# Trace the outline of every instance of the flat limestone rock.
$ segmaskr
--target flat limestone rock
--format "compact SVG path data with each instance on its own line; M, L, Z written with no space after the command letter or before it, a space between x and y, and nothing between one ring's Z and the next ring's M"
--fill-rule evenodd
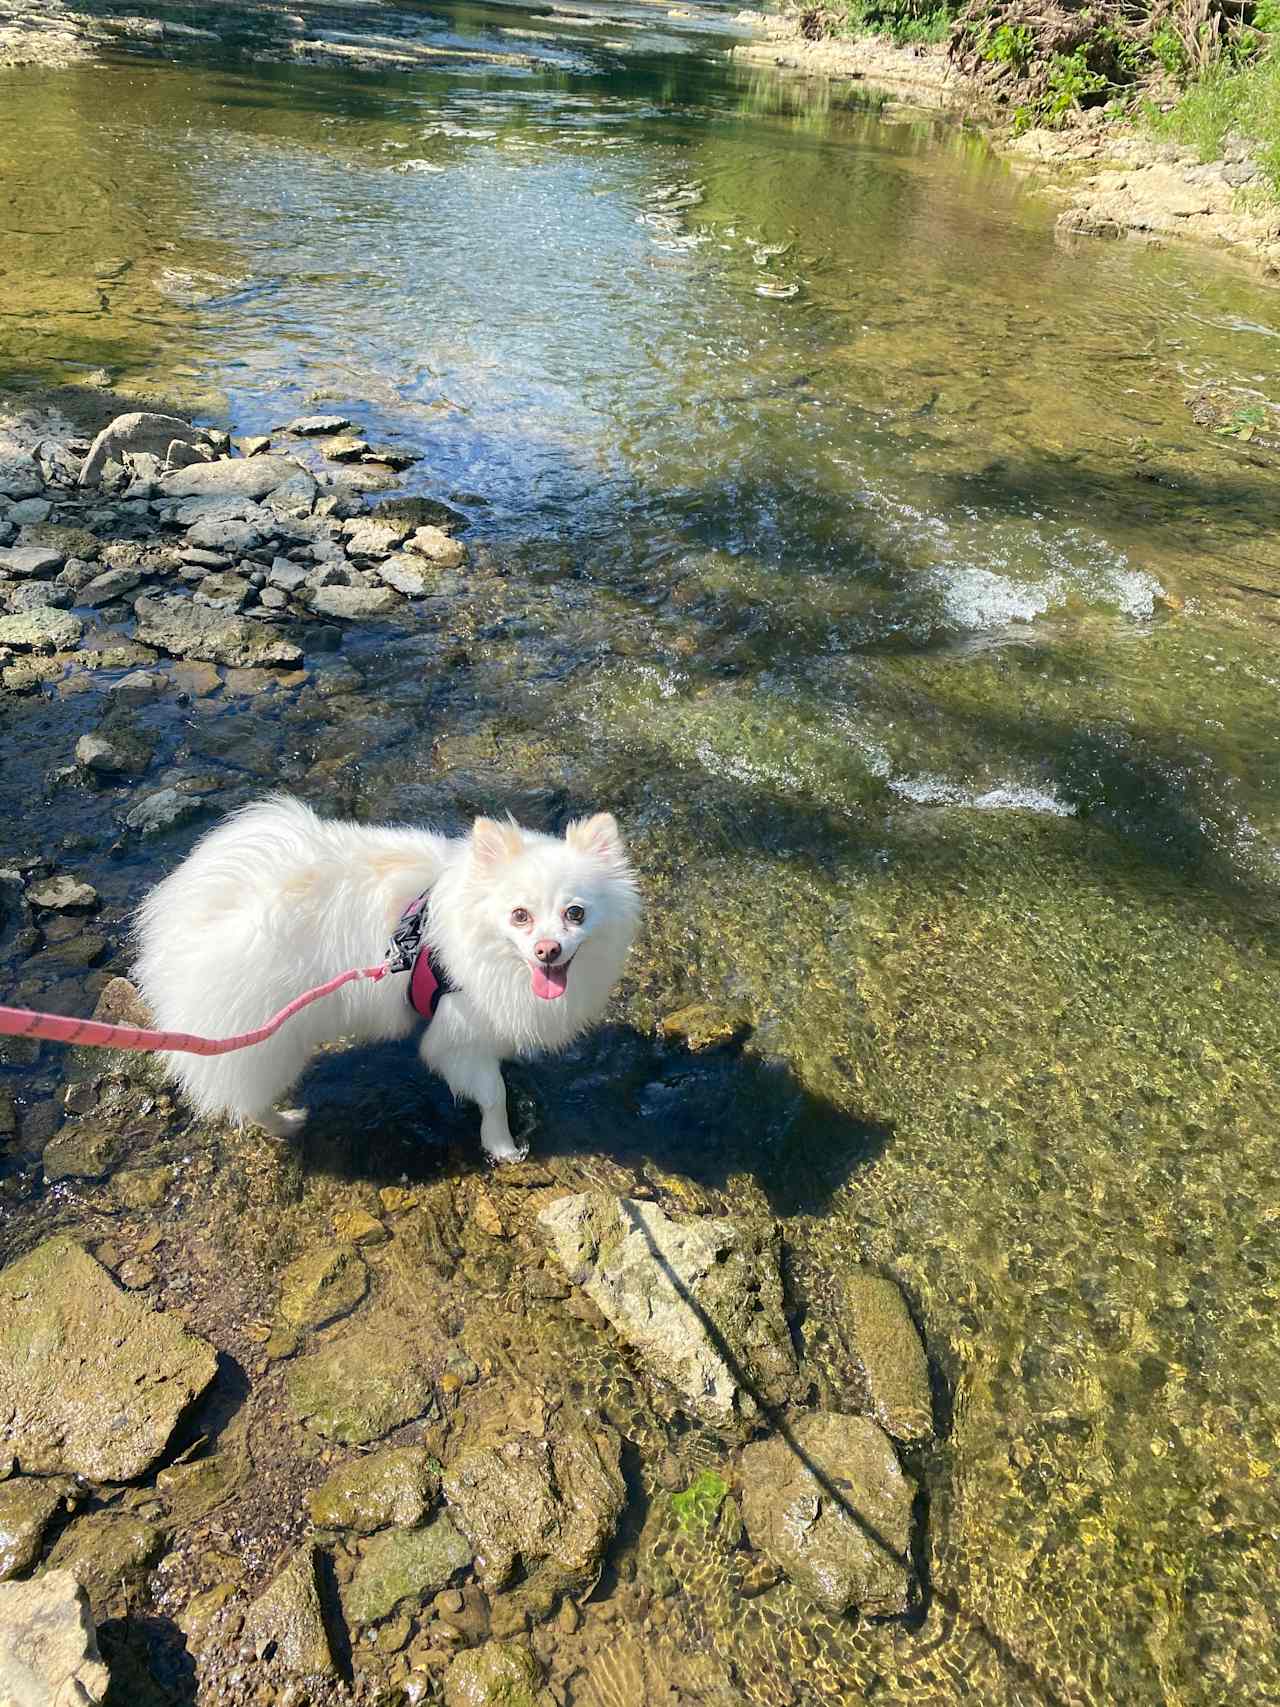
M78 645L83 634L83 623L79 618L67 611L50 606L39 606L0 618L0 644L21 651L52 652L73 650Z
M902 1295L894 1281L856 1269L845 1283L846 1326L851 1345L865 1372L875 1418L893 1438L909 1443L926 1439L933 1433L932 1401L926 1352Z
M78 1474L95 1481L127 1481L141 1475L163 1450L181 1412L213 1379L216 1369L215 1350L172 1319L119 1288L101 1266L71 1238L58 1235L0 1272L0 1456L12 1452L24 1472Z
M367 1268L353 1246L340 1244L309 1251L289 1265L282 1274L279 1313L283 1321L298 1328L319 1327L349 1313L363 1299L367 1286Z
M103 1700L109 1683L108 1669L101 1659L87 1595L68 1571L51 1571L34 1580L0 1585L0 1707L85 1707Z
M401 606L403 600L390 588L385 586L375 588L334 585L320 588L314 595L311 608L314 612L343 619L354 620L389 614Z
M838 1614L853 1606L870 1615L894 1615L908 1610L911 1591L910 1540L914 1483L903 1473L889 1439L871 1419L817 1411L794 1418L788 1431L745 1447L740 1462L742 1513L751 1542L824 1610Z
M263 623L173 597L142 598L135 603L139 639L173 656L236 667L294 664L302 659L301 647L284 639Z
M262 498L299 473L298 465L290 458L266 454L248 458L223 458L177 470L163 477L159 484L161 497L235 497L256 500Z
M776 1229L756 1230L714 1218L674 1221L655 1204L590 1192L555 1200L538 1216L569 1279L581 1287L654 1373L677 1389L683 1409L715 1422L754 1415L758 1408L743 1379L773 1404L786 1400L797 1375L794 1354L784 1315Z
M323 1617L317 1580L317 1549L305 1544L252 1606L246 1617L245 1634L255 1648L273 1644L273 1657L284 1669L301 1676L332 1675L336 1672Z

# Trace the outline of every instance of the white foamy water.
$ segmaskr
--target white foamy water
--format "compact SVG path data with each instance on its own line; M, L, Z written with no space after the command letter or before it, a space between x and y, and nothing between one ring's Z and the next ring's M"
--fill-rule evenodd
M889 786L892 792L917 804L953 806L983 811L1011 810L1037 813L1066 818L1076 816L1076 806L1063 800L1052 791L1017 783L1004 784L980 792L932 775L924 775L889 779Z

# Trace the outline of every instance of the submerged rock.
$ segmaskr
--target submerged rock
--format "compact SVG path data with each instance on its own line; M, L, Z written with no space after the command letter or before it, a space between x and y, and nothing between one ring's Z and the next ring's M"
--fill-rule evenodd
M318 1549L304 1545L247 1612L244 1635L260 1658L274 1658L284 1669L301 1676L332 1675L336 1671L324 1621L317 1579Z
M581 1287L652 1370L676 1389L686 1410L713 1421L754 1414L757 1406L743 1383L749 1383L773 1404L787 1400L796 1376L795 1358L784 1315L776 1229L754 1230L722 1219L673 1220L654 1204L591 1192L559 1199L543 1210L538 1220L552 1235L555 1253L571 1280Z
M931 1389L925 1349L899 1289L893 1281L856 1269L845 1282L848 1333L853 1350L865 1373L875 1418L891 1436L906 1443L927 1439L933 1432Z
M463 1452L445 1472L442 1485L451 1510L476 1550L482 1581L490 1589L505 1587L520 1563L522 1575L548 1603L566 1587L588 1592L598 1580L604 1555L626 1501L626 1489L620 1470L620 1441L612 1429L602 1428L594 1434L578 1429L556 1431L548 1438L513 1432Z
M911 1594L910 1539L914 1483L903 1473L888 1437L869 1419L819 1411L795 1418L788 1431L744 1448L740 1462L742 1511L750 1541L821 1607L835 1614L854 1606L872 1616L906 1612Z
M343 1610L349 1621L358 1624L373 1622L388 1615L404 1600L420 1601L446 1587L452 1577L472 1562L471 1546L443 1514L423 1529L388 1531L374 1538L342 1593Z
M141 1475L164 1448L180 1413L213 1379L217 1363L213 1349L169 1317L118 1288L103 1268L72 1239L59 1235L0 1272L0 1453L11 1452L25 1472L75 1473L98 1481L126 1481Z
M308 1503L313 1521L318 1528L339 1528L369 1534L390 1526L410 1527L423 1520L439 1488L437 1469L424 1447L411 1446L384 1450L342 1466L310 1494Z
M539 1689L539 1667L532 1653L517 1642L490 1642L458 1655L450 1664L442 1682L446 1707L538 1707L546 1698Z
M57 1479L18 1477L0 1484L0 1583L27 1571L38 1558L45 1532L52 1517L74 1493L74 1484Z
M350 1312L366 1294L368 1275L364 1262L351 1245L335 1245L308 1252L289 1265L282 1276L279 1314L286 1323L299 1328L319 1327Z
M0 1585L0 1703L17 1707L81 1707L104 1700L109 1681L108 1669L101 1659L87 1595L69 1572L53 1570L32 1581Z
M84 911L93 909L98 903L97 891L90 885L66 873L56 875L32 885L26 895L34 907L55 911Z
M434 1402L432 1381L419 1363L418 1349L399 1324L367 1314L322 1349L292 1364L285 1379L293 1411L312 1429L327 1438L349 1444L365 1444L426 1413Z
M302 659L301 647L280 637L272 629L246 618L210 609L176 597L142 598L136 604L139 640L177 657L241 667L274 664L295 664Z
M409 543L409 549L432 562L440 568L449 569L460 567L466 560L467 554L466 548L461 542L454 539L439 526L427 524L419 527L415 530Z

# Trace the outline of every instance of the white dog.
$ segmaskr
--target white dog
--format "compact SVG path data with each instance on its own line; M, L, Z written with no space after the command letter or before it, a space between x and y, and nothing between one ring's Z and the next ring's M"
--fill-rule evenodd
M500 1063L504 1058L563 1048L601 1015L639 924L640 900L614 818L604 813L570 824L563 839L483 818L460 840L425 831L325 821L292 797L276 796L237 812L202 839L181 866L147 894L136 919L139 954L133 975L160 1028L221 1037L254 1028L297 995L350 967L373 964L420 897L425 955L412 975L418 1011L407 999L407 976L352 983L302 1011L265 1042L213 1058L173 1053L162 1058L198 1112L256 1121L280 1136L301 1126L306 1110L276 1111L319 1045L344 1040L392 1040L406 1035L426 1017L419 1057L460 1096L480 1105L484 1149L496 1161L524 1155L511 1139Z

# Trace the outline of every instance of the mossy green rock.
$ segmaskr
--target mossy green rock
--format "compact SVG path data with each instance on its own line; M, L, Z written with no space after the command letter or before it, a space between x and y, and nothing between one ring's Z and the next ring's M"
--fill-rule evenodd
M282 1277L279 1313L284 1322L299 1328L319 1327L350 1312L364 1298L368 1279L367 1268L354 1247L348 1244L337 1244L308 1252L287 1267Z
M423 1529L389 1531L374 1538L342 1595L343 1610L350 1623L371 1623L388 1615L404 1600L420 1601L444 1588L455 1574L471 1563L472 1548L447 1517L440 1516Z
M287 1670L301 1676L332 1675L335 1669L323 1616L317 1579L318 1551L308 1544L299 1550L250 1609L245 1620L245 1636L258 1652L271 1657Z
M794 1354L785 1318L779 1263L780 1237L776 1227L754 1228L712 1217L676 1221L652 1203L589 1192L557 1199L538 1216L568 1277L581 1287L652 1370L677 1390L684 1410L712 1422L754 1416L758 1408L747 1384L776 1405L790 1399L797 1375Z
M539 1689L539 1669L533 1654L522 1645L510 1642L490 1642L460 1654L449 1665L443 1683L445 1707L539 1707L544 1698Z
M51 1183L74 1178L97 1180L107 1177L127 1151L127 1139L123 1133L90 1122L68 1124L45 1146L42 1159L46 1180Z
M217 1367L214 1349L186 1331L180 1323L122 1290L89 1254L68 1237L55 1237L0 1272L0 1455L12 1452L23 1472L75 1473L96 1481L127 1481L141 1475L164 1448L180 1413L212 1381Z
M874 1417L891 1436L906 1443L927 1439L933 1432L932 1403L926 1352L899 1288L893 1281L858 1269L846 1280L847 1327L851 1345L865 1373Z
M431 1458L423 1447L410 1447L386 1449L342 1466L309 1496L310 1512L316 1527L346 1529L368 1534L390 1526L409 1527L422 1521L440 1485Z
M626 1501L626 1488L620 1469L620 1438L609 1428L594 1433L572 1429L554 1432L549 1439L515 1431L461 1453L445 1472L443 1485L449 1506L483 1562L483 1580L490 1589L505 1586L520 1561L524 1576L544 1603L566 1586L585 1593L598 1582L604 1553Z
M349 1444L365 1444L424 1414L433 1404L433 1387L427 1372L417 1363L418 1351L399 1323L366 1316L322 1349L291 1364L286 1376L287 1395L296 1415L323 1437Z
M911 1593L910 1537L914 1483L903 1473L889 1438L869 1419L821 1411L796 1417L786 1432L745 1447L740 1462L742 1509L750 1541L823 1609L838 1614L853 1606L870 1615L891 1615L907 1611Z
M46 1529L54 1514L73 1490L73 1484L60 1481L20 1477L0 1484L0 1582L28 1570L38 1557Z
M49 1555L48 1568L68 1570L87 1591L96 1616L100 1618L106 1605L120 1592L121 1585L139 1581L165 1550L164 1532L137 1517L100 1513L77 1519L66 1529Z

